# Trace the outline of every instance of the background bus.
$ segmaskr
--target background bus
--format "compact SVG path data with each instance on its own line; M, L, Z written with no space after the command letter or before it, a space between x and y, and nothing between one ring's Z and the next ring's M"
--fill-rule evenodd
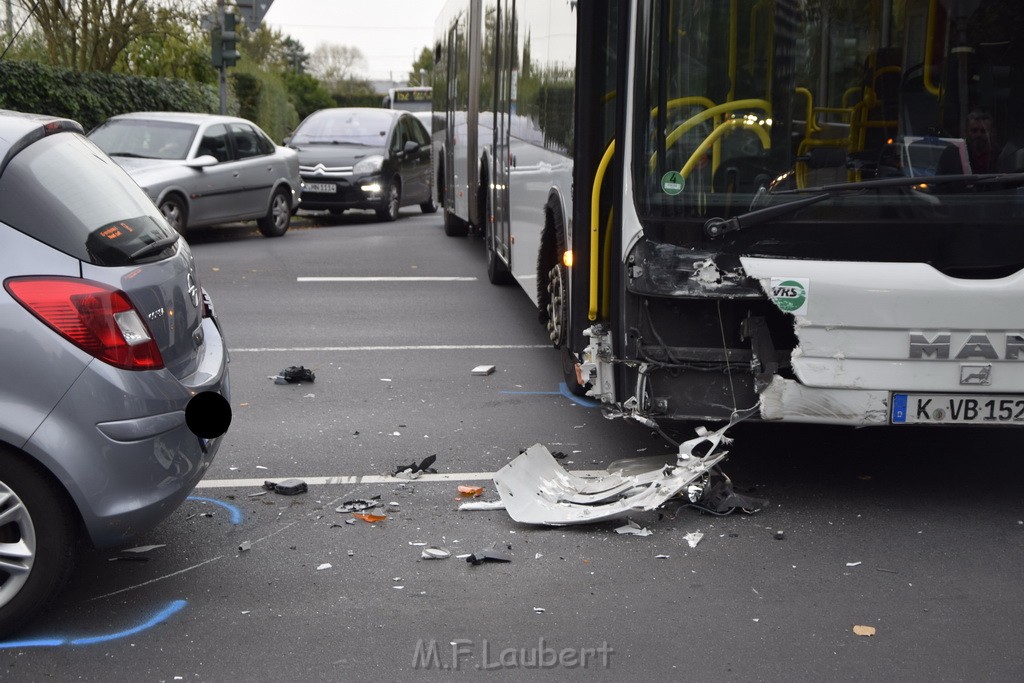
M1024 14L1009 0L904 0L808 2L788 0L572 3L535 0L453 0L438 18L435 46L434 143L438 193L448 235L483 234L491 282L516 281L532 298L555 346L563 350L566 384L601 400L607 410L650 424L671 425L751 414L762 420L856 425L917 424L1024 424L1024 310L1016 303L1024 292L1024 201Z

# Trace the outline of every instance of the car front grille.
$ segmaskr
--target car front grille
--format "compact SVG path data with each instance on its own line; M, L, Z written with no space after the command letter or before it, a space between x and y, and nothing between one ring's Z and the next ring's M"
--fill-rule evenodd
M353 167L349 166L328 167L322 164L318 164L314 166L308 166L300 165L299 169L302 176L314 182L319 178L338 178L351 176Z

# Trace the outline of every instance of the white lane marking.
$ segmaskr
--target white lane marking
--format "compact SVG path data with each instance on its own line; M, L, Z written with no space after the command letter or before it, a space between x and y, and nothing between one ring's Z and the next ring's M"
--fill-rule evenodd
M297 278L297 282L473 282L479 279L474 276L384 276L366 277L344 276L305 276Z
M377 352L390 351L455 351L478 350L513 350L536 349L552 349L550 345L539 344L541 345L423 345L393 346L351 346L329 347L268 347L246 348L231 348L230 352L330 352L363 351Z
M198 488L262 487L267 480L278 481L291 478L300 479L310 485L346 485L369 484L385 484L492 480L495 473L487 472L465 472L461 473L449 473L423 474L414 479L384 475L352 475L303 477L277 476L255 479L212 479L199 481ZM572 474L582 477L590 477L607 476L608 472L601 470L573 470Z

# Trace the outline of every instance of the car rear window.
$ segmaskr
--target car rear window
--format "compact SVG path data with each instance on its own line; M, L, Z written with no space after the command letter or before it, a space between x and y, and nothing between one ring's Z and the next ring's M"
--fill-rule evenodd
M0 221L68 255L99 266L121 266L137 263L130 257L149 244L175 234L148 197L125 172L95 145L77 133L58 133L44 138L28 146L11 160L0 179ZM139 260L149 261L167 257L175 247L171 245Z

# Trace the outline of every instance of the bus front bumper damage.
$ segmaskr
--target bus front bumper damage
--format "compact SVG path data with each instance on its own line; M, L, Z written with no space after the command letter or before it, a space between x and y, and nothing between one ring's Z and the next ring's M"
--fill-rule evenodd
M577 476L563 469L544 446L535 444L496 473L494 482L507 512L514 521L526 524L560 526L592 523L622 518L633 512L654 510L682 493L690 503L699 503L712 493L712 469L726 457L727 451L719 451L717 447L730 443L725 434L731 423L714 432L700 431L699 436L681 444L673 463L657 458L633 458L612 463L606 476L592 477ZM727 495L724 499L730 508L760 505L764 502ZM642 460L654 465L654 469L645 470Z

